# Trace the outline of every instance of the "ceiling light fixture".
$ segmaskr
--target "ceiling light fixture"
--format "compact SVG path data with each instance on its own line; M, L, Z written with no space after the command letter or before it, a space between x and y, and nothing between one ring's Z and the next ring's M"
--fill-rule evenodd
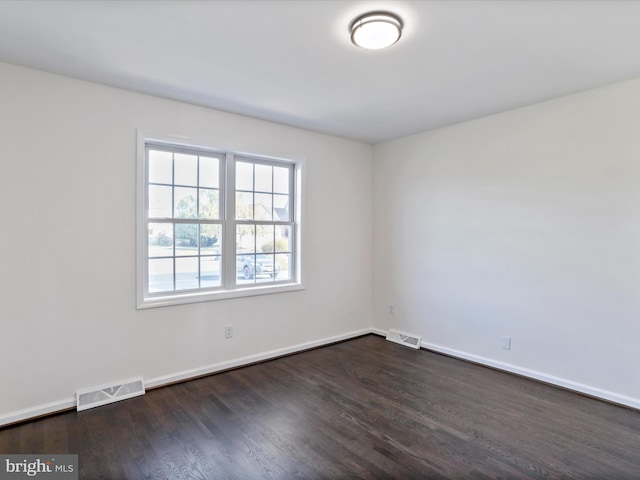
M404 22L396 15L391 13L378 11L376 12L369 12L354 19L350 25L351 39L355 45L368 50L382 49L393 45L400 39Z

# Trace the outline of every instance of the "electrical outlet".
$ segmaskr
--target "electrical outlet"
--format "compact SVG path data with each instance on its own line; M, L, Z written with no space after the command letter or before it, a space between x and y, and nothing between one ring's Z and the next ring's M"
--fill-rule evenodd
M395 306L393 305L388 305L387 312L390 315L394 315L395 311Z
M502 349L509 350L511 349L511 337L507 336L502 336Z
M224 327L225 337L226 338L228 339L233 337L233 326L231 325L227 325Z

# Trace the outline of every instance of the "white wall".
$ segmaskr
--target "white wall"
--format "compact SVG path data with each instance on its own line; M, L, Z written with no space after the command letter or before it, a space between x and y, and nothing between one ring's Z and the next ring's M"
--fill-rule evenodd
M372 228L372 149L368 145L226 113L75 80L0 63L0 197L2 228L0 239L0 340L0 423L68 405L76 390L141 374L157 383L182 371L199 371L215 364L231 365L236 360L348 335L371 326ZM304 230L305 291L137 311L135 296L135 210L136 130L201 139L209 144L253 153L305 159ZM224 340L223 325L234 324L234 339Z
M640 79L378 145L372 150L370 146L280 125L61 77L0 63L0 198L2 225L0 241L0 424L70 405L77 389L138 375L156 384L191 372L195 373L366 331L372 322L379 329L395 327L422 334L428 346L640 407L640 348L640 247ZM135 166L136 130L201 139L213 145L263 154L306 159L305 224L305 291L146 310L135 310ZM512 336L512 351L500 349L500 336ZM234 324L234 339L224 340L223 325ZM396 315L385 314L388 304L395 304Z
M394 327L421 334L428 345L449 353L526 374L640 408L640 88L640 79L578 94L497 115L377 145L374 149L374 325L381 329ZM501 350L501 335L512 336L512 350ZM388 304L395 304L396 315L386 314Z

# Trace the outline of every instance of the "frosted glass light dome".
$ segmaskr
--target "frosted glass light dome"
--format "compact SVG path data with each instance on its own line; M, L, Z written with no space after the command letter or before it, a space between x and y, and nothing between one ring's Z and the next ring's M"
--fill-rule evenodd
M394 44L400 39L403 25L401 19L393 14L385 12L371 12L358 17L352 22L350 27L351 33L351 39L354 44L362 48L369 50L373 50L385 48Z

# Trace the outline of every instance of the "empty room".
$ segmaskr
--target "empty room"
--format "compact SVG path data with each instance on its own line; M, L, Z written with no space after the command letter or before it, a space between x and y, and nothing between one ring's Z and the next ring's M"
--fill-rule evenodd
M640 479L640 1L348 0L0 0L0 200L3 207L0 253L0 479L465 479Z

